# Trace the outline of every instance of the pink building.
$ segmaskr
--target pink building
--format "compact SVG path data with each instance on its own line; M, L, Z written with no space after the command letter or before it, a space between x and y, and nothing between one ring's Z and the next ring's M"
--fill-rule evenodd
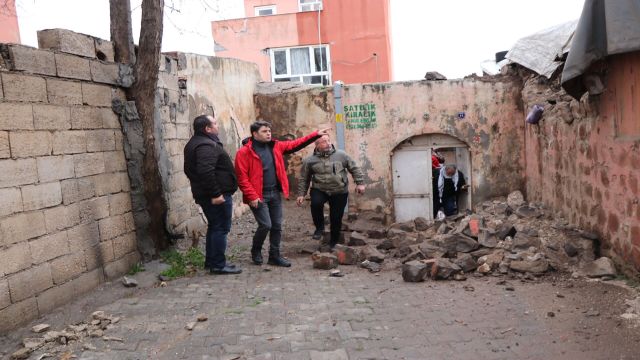
M20 43L20 36L17 16L15 4L15 0L5 0L0 7L0 43Z
M236 58L257 63L264 81L299 81L308 84L330 84L337 79L347 83L384 82L392 80L389 23L389 0L245 0L245 18L212 22L212 30L218 56Z

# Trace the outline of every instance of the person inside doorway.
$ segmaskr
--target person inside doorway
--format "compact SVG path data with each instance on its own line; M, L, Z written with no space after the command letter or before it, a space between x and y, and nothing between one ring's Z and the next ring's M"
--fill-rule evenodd
M438 193L438 179L440 172L440 170L446 159L440 154L436 148L431 149L432 176L432 194L433 202L432 206L433 210L432 214L435 216L440 208L440 201L438 196L435 195Z
M463 191L467 191L468 187L465 180L464 174L458 170L456 164L447 164L441 167L437 183L438 187L439 206L447 217L458 213L458 196Z

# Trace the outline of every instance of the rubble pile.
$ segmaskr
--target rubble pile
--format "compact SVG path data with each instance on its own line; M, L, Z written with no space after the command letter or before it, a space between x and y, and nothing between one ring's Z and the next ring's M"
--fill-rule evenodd
M526 202L520 191L515 191L504 200L487 201L477 206L474 212L452 216L441 220L430 221L423 218L417 218L413 221L393 224L388 227L382 226L383 217L378 214L360 214L358 218L344 223L343 245L337 245L333 252L315 252L312 257L315 268L330 269L340 265L359 265L375 272L385 268L401 268L403 280L410 282L419 282L427 279L442 280L446 279L465 280L465 273L476 276L507 275L530 278L551 271L572 272L574 276L611 277L617 275L612 260L604 257L596 260L594 254L597 247L598 236L569 226L567 222L556 219L540 205Z
M104 341L111 341L124 342L122 338L107 336L106 332L114 327L120 320L120 318L105 314L105 311L94 311L89 320L73 325L69 325L64 329L59 331L49 330L52 328L47 324L40 324L35 326L31 329L33 336L23 339L23 347L16 351L11 355L11 359L27 359L35 352L42 353L39 358L48 357L55 357L55 354L64 353L75 350L96 350L95 346L91 344L91 339L100 339Z

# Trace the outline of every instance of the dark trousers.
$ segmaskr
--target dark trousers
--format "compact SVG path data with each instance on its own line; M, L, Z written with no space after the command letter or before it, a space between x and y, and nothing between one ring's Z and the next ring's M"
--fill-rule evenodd
M444 198L443 197L441 205L444 212L446 216L449 216L454 215L458 213L457 202L457 195L453 195L455 196Z
M256 208L251 207L251 210L258 224L258 227L253 237L252 250L252 254L260 253L267 235L269 233L269 258L280 257L280 245L282 234L282 222L283 214L281 193L279 191L265 191L263 194L263 199Z
M202 208L208 223L206 239L205 267L218 269L225 267L226 263L225 253L227 245L227 235L231 229L232 211L232 199L231 195L224 195L225 202L218 205L213 205L209 199L198 201L198 203Z
M331 233L330 246L337 244L340 237L340 233L342 225L342 220L347 202L348 198L348 193L335 194L331 195L319 190L312 188L310 192L311 202L311 210L313 221L317 231L321 232L324 231L324 204L329 201L330 215L330 229Z

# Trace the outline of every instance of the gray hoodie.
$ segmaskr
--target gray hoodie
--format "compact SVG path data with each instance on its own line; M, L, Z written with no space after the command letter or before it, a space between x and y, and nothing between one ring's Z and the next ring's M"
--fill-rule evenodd
M348 193L348 180L347 171L351 173L356 184L360 185L364 185L364 174L356 164L344 151L335 149L332 144L332 149L326 152L314 151L313 155L306 158L303 162L298 183L298 196L305 196L311 182L311 188L322 191L330 195L335 194Z

